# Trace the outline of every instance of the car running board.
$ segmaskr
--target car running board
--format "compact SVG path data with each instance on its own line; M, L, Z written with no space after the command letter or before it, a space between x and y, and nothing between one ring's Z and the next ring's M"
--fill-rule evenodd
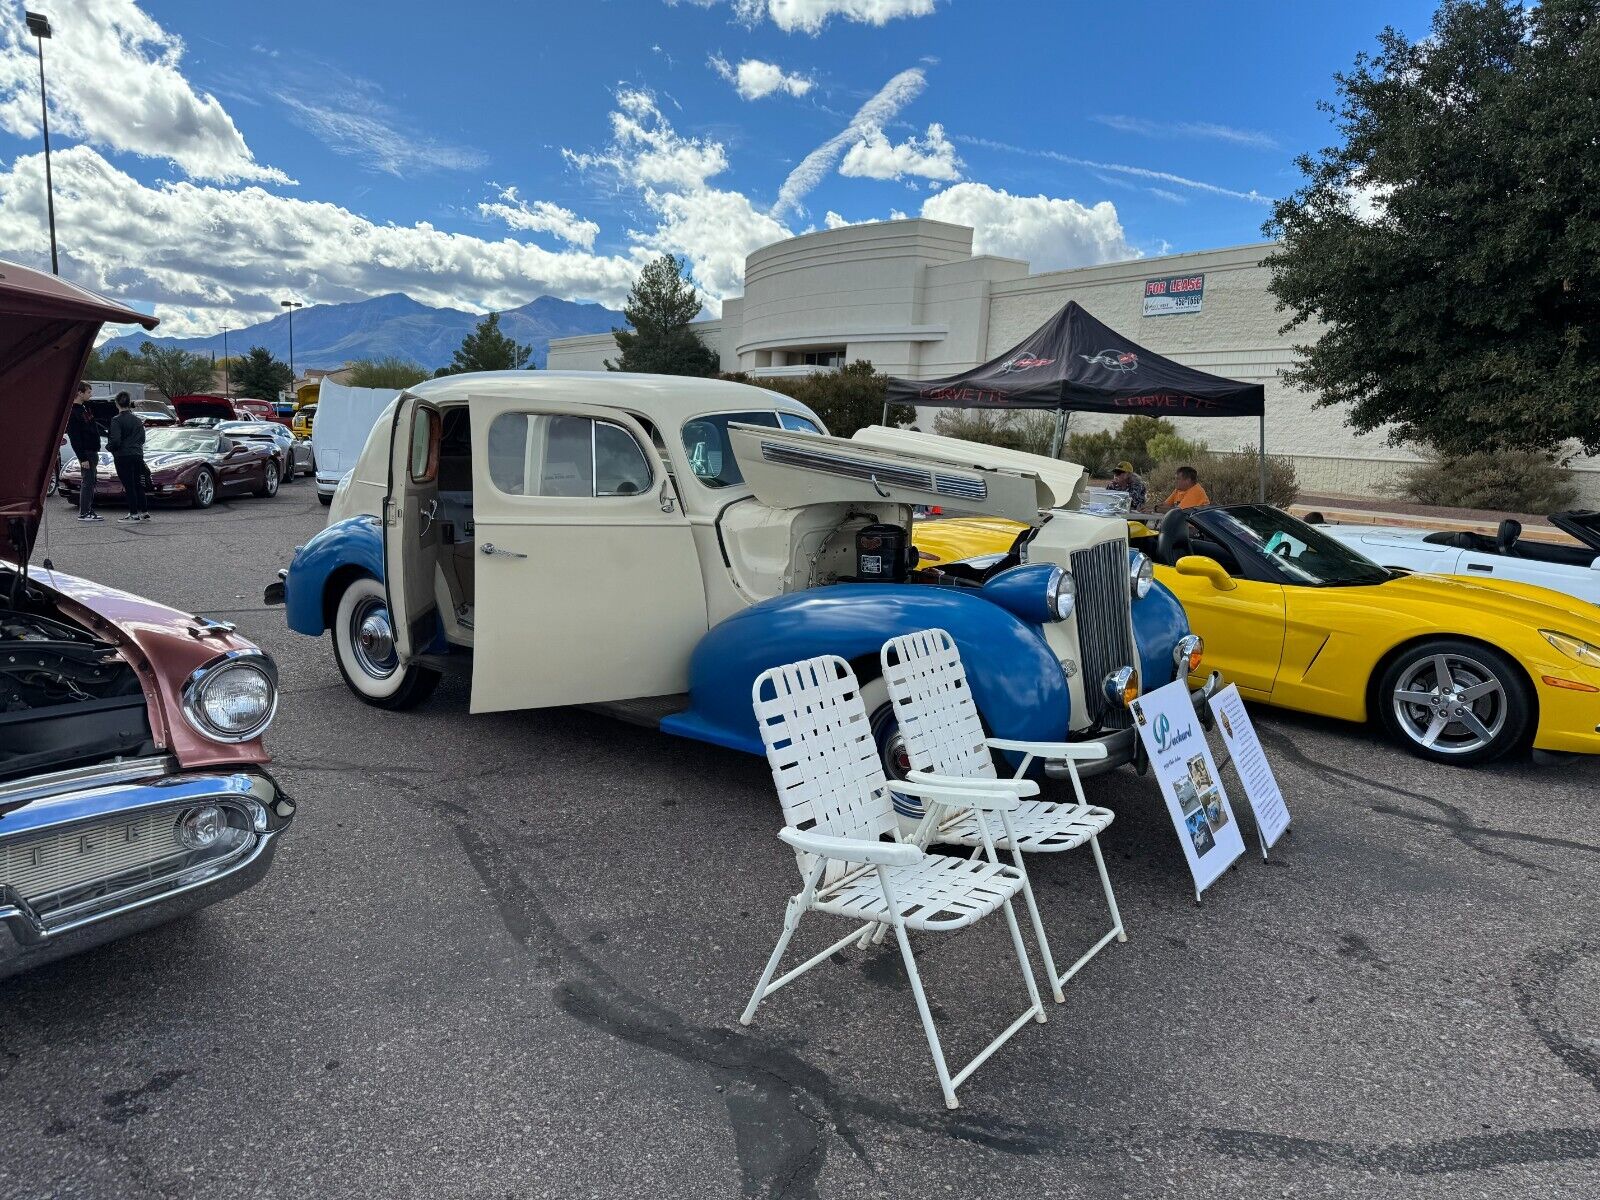
M654 730L658 729L665 718L688 710L691 705L689 693L683 693L574 706L581 709Z

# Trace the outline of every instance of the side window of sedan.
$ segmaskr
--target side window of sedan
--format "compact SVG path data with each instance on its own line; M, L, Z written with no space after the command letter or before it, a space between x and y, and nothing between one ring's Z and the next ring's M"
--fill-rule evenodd
M491 423L488 433L488 469L491 482L499 490L510 495L556 497L603 497L636 495L650 487L652 476L648 458L631 433L621 426L584 417L549 414L501 413Z

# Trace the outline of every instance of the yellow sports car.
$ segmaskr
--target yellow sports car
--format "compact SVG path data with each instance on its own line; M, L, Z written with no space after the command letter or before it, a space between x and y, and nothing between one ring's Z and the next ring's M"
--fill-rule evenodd
M1250 700L1357 722L1376 718L1401 745L1420 757L1467 766L1527 748L1600 754L1600 608L1526 583L1404 573L1383 567L1279 509L1250 503L1169 512L1156 529L1133 518L1131 545L1153 557L1157 578L1184 603L1192 629L1206 640L1206 670L1217 669ZM919 522L913 535L925 568L985 555L1014 553L1028 527L992 519Z

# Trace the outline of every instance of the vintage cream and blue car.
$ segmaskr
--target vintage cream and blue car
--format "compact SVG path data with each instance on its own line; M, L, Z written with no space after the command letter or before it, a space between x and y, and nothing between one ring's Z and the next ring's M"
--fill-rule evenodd
M1107 746L1106 766L1130 761L1135 743L1127 702L1199 667L1201 651L1173 594L1153 581L1148 558L1130 549L1125 522L1061 510L1081 480L1079 467L929 435L867 428L850 440L829 437L806 407L770 391L717 380L543 371L462 375L420 383L386 410L333 500L328 526L298 551L267 599L284 599L290 628L315 637L331 630L335 658L352 692L370 704L397 709L421 702L453 663L470 668L472 712L587 704L670 733L756 754L763 752L751 706L751 684L765 668L825 653L841 655L857 669L887 767L899 774L905 765L877 658L886 639L909 631L942 626L961 646L979 709L994 736L1025 741L1096 740ZM945 572L917 570L910 529L918 506L956 504L1038 529L1028 548Z

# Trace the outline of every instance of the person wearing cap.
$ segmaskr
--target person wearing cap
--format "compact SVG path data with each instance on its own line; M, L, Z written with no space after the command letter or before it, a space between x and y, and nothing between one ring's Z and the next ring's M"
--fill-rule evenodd
M79 520L87 522L104 521L94 507L101 440L100 428L88 404L92 391L88 382L80 382L77 386L66 430L68 442L79 463L81 475L79 499Z
M1127 492L1130 497L1130 509L1134 512L1145 511L1147 500L1147 485L1135 471L1132 463L1128 461L1120 461L1114 468L1108 490Z

